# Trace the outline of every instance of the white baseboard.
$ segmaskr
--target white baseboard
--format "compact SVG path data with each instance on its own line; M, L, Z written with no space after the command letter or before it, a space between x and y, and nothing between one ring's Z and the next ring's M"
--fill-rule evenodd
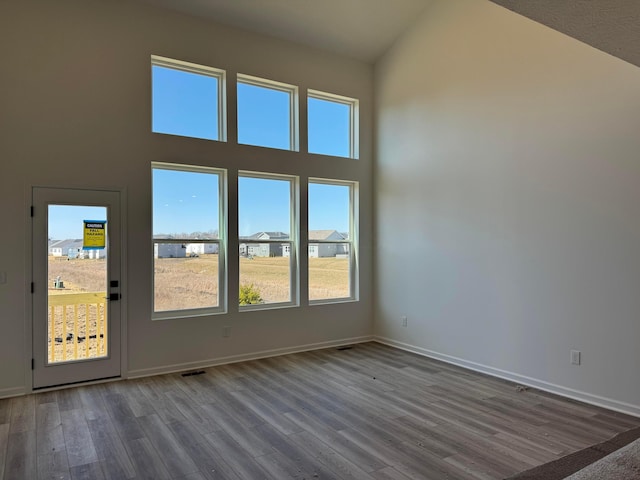
M190 370L259 359L309 351L340 346L344 345L368 342L373 340L374 336L363 336L350 338L284 348L269 350L204 360L163 366L145 369L130 370L125 377L131 379L164 374L181 372Z
M15 388L10 388L0 389L0 398L7 398L25 395L27 393L25 387L13 387Z
M408 344L384 337L374 336L373 341L431 358L468 369L517 383L593 405L635 416L640 418L640 406L612 399L565 387L530 377L480 364Z

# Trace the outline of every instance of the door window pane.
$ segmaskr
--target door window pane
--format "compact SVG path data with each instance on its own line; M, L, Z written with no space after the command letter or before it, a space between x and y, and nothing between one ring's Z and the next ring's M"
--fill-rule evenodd
M106 207L65 205L48 205L48 272L47 276L48 290L48 364L106 357L109 353L107 339L108 327L107 278L108 231ZM95 242L85 235L85 231L90 232L96 231Z

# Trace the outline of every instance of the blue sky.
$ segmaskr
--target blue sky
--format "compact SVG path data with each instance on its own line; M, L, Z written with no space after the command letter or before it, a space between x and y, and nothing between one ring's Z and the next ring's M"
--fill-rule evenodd
M286 92L243 83L237 83L237 92L238 143L274 148L291 149L290 122L290 94Z
M83 239L84 220L107 220L107 211L106 207L93 207L62 205L49 205L48 213L49 217L48 232L48 238L56 240L77 239Z
M213 110L217 81L207 81L206 77L168 68L153 66L153 123L155 131L201 138L215 138L207 135L204 125L214 126L202 114L202 105ZM206 180L195 180L199 174L183 175L179 172L166 171L154 179L154 233L175 233L212 230L211 223L218 220L211 215L217 211L217 189L207 185ZM238 143L290 150L290 92L239 82L237 88ZM284 181L248 178L239 178L239 235L248 236L261 231L291 231L289 182ZM349 157L349 121L350 107L345 104L310 97L307 101L309 133L308 140L310 153ZM314 230L335 229L341 232L349 232L348 188L324 185L311 185L309 192L309 229ZM171 124L179 124L179 130L171 131ZM156 125L164 125L162 130L156 129ZM173 117L171 123L166 117Z
M152 131L156 132L214 140L218 140L218 78L157 66L152 66L153 85L152 94Z
M307 104L308 110L308 149L310 153L315 153L345 157L349 157L350 153L350 105L327 101L310 97Z
M153 175L154 195L153 199L154 233L174 234L189 233L197 231L206 232L218 229L218 175L171 170L155 169ZM289 185L287 181L241 177L239 181L239 235L246 236L262 231L280 231L290 234L290 204ZM309 187L309 229L314 230L337 230L341 232L349 232L349 187L311 183ZM57 205L49 205L49 238L58 240L82 237L84 220L106 220L106 207L92 207Z
M172 170L154 169L153 178L153 190L154 234L176 234L205 231L217 230L218 220L218 180L217 175L194 172L187 172ZM242 177L238 179L239 236L248 236L261 231L278 231L290 233L290 182L285 180ZM311 183L309 187L309 226L311 230L335 229L341 232L349 232L349 187Z
M155 65L152 68L152 132L163 133L218 141L218 78ZM237 93L238 143L283 149L291 149L290 126L290 92L239 82L237 82ZM350 105L309 97L307 101L308 117L308 152L345 157L349 156L349 140Z
M153 169L153 234L171 234L176 235L185 233L217 231L219 223L218 188L218 175L198 172L190 172L171 170Z
M240 177L238 181L239 229L239 236L248 236L261 231L278 231L290 234L291 229L290 202L290 181L266 179L247 177Z
M214 140L218 139L218 78L152 65L153 93L152 128L154 132ZM153 234L176 234L218 230L218 175L155 169L153 176ZM238 143L290 150L289 93L244 83L237 83L238 111ZM239 183L239 235L246 236L262 231L290 231L289 182L250 178L240 178ZM340 156L349 156L349 105L312 98L307 100L309 132L309 152ZM336 229L342 233L349 230L348 200L348 188L323 185L311 185L309 191L309 229L314 230ZM101 219L97 211L80 207L50 208L49 236L57 239L82 238L82 219Z
M309 230L336 230L343 233L349 233L349 204L350 200L349 195L349 187L342 185L331 185L315 183L310 183L308 196L309 204Z

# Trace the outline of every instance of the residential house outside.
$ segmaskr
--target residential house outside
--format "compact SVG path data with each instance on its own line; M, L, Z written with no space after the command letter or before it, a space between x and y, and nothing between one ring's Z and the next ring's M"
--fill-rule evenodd
M80 259L88 258L90 259L105 258L106 249L87 250L83 248L83 241L80 239L67 239L63 240L49 240L48 245L48 252L49 256L58 257L66 257L69 259L81 258Z
M309 233L309 243L308 252L309 258L327 258L348 255L348 243L323 243L326 242L339 242L347 240L347 235L334 230L311 230ZM283 256L290 257L289 244L282 245L283 251Z
M174 243L160 243L154 245L154 258L185 258L187 255L187 251L186 244Z
M49 255L57 257L65 256L69 256L70 249L74 258L77 254L82 248L82 240L78 239L67 239L65 240L50 240L48 248L49 248Z
M334 257L348 253L348 244L334 243L313 243L314 241L321 241L325 242L330 241L335 241L337 242L346 240L346 237L341 233L335 230L309 230L309 243L308 254L310 258L321 258Z
M239 251L241 256L252 257L279 257L283 256L283 244L271 242L259 243L260 240L289 240L289 235L283 232L259 232L247 237L241 238L240 240ZM247 242L248 239L252 242Z
M189 256L208 254L217 254L219 250L218 243L190 243L186 245L186 255Z

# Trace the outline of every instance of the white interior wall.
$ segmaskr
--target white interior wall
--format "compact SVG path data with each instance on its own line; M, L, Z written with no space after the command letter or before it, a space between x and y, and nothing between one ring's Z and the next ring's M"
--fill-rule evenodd
M28 193L32 186L117 187L127 191L126 228L128 278L122 279L127 307L128 366L124 373L137 375L273 351L284 351L310 345L324 345L372 334L371 267L372 67L366 64L129 1L79 0L7 0L0 3L0 172L0 222L3 231L0 252L0 272L6 273L6 283L0 284L0 396L28 391L30 347L28 338L30 293ZM151 321L151 161L166 161L227 168L232 173L239 169L300 175L303 184L308 176L331 178L338 176L360 182L360 302L240 313L232 306L229 314L191 319ZM235 145L235 77L238 72L298 85L301 93L301 130L306 129L304 93L309 88L360 99L360 160L354 160ZM229 142L223 143L151 133L150 58L152 54L223 68L228 74ZM232 326L231 338L222 338L222 326ZM301 138L301 152L306 147L304 134Z
M640 329L640 216L637 209L640 204L640 69L484 0L437 0L375 67L376 141L375 334L389 343L588 401L640 414L640 385L637 381ZM570 349L582 351L582 366L570 365ZM407 327L400 326L403 314L408 317Z

